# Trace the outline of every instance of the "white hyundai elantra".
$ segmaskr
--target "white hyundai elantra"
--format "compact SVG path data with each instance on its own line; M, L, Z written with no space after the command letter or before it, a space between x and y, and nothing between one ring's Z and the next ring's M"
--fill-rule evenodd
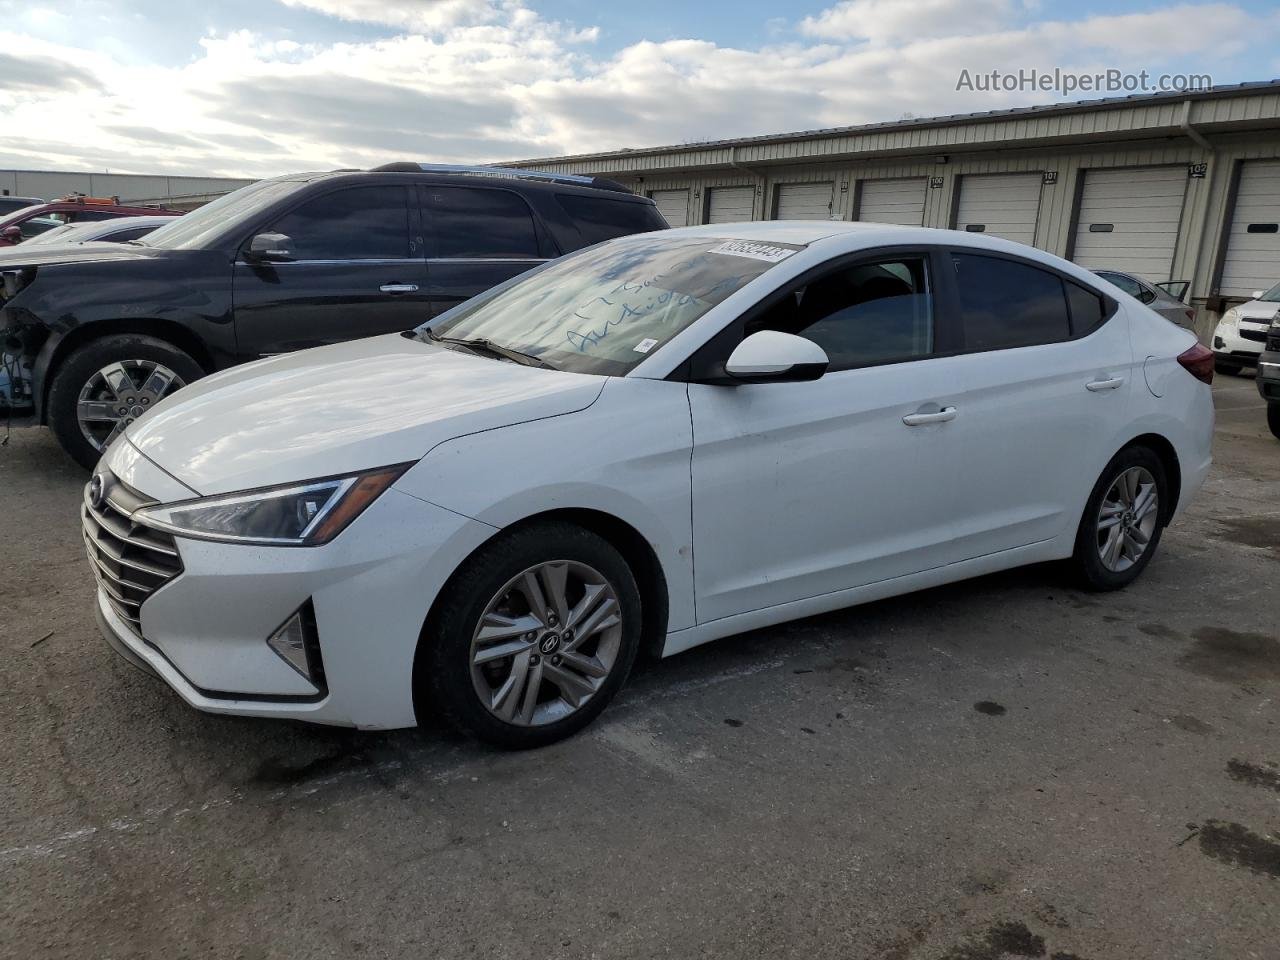
M1085 586L1111 590L1132 582L1152 559L1164 529L1200 486L1210 465L1212 354L1193 337L1084 269L1026 246L966 233L852 223L776 222L695 227L616 239L548 263L410 331L273 358L206 378L160 404L107 450L86 491L83 516L102 630L116 649L203 710L379 728L407 727L434 710L480 738L513 748L547 744L584 726L616 695L641 647L666 656L729 634L1027 563L1067 558Z

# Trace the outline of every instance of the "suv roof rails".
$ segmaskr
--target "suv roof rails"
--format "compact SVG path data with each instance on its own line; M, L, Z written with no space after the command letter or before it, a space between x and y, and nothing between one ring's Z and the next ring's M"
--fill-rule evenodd
M420 163L401 161L389 163L373 168L371 172L414 172L461 174L477 176L529 179L591 187L632 194L631 189L616 181L592 176L565 174L497 166Z

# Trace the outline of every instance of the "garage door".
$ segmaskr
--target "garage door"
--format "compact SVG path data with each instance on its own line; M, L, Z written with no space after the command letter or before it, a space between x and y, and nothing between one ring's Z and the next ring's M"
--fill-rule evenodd
M752 220L754 187L723 187L710 189L708 197L708 223L720 223Z
M965 176L961 177L956 220L956 228L963 231L983 233L1030 245L1034 244L1041 192L1042 173L1024 174Z
M833 182L814 183L780 184L776 189L776 212L775 219L782 220L796 219L803 220L826 220L831 218L833 198Z
M871 222L921 226L923 221L926 182L925 178L870 180L861 182L858 215L857 220Z
M1251 161L1243 164L1238 185L1237 196L1228 235L1220 291L1223 296L1251 297L1254 290L1268 289L1280 280L1280 161Z
M1155 282L1171 279L1170 275L1187 181L1186 166L1085 171L1072 260L1089 269L1107 268L1136 274Z
M659 190L651 191L649 195L654 201L659 212L672 227L686 226L688 221L688 208L689 192L686 188L678 190Z

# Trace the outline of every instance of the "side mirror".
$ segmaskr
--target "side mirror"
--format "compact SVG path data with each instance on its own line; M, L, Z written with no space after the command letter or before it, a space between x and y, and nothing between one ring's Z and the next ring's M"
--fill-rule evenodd
M0 231L0 239L6 243L15 245L21 243L24 238L20 227L15 225L6 227Z
M1262 290L1254 290L1251 295L1251 299L1255 300L1259 300L1265 295L1266 291Z
M248 254L251 259L266 262L285 262L294 260L294 254L291 237L280 233L263 233L254 236L250 242Z
M735 380L750 383L817 380L824 375L829 365L829 359L823 349L812 341L799 336L776 331L760 331L746 337L732 352L725 365L726 374Z

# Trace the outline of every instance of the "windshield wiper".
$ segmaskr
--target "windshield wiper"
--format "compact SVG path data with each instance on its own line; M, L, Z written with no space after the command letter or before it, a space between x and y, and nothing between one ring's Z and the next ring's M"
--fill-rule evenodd
M494 343L484 338L474 338L470 339L445 337L439 336L429 329L424 333L430 341L463 347L478 353L485 354L525 365L551 369L556 369L553 365L539 357L502 345Z

